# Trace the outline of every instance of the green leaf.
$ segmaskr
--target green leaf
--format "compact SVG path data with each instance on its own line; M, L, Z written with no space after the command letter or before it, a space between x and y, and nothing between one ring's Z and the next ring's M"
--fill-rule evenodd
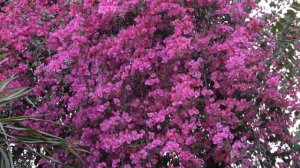
M15 89L11 89L4 91L0 92L0 96L7 95L5 94L10 94L10 95L0 98L0 104L4 104L10 101L20 97L26 94L32 90L28 90L28 88L17 88Z
M9 123L13 123L27 120L31 118L31 117L26 116L23 116L19 117L14 117L4 118L0 118L0 123L5 124Z
M51 157L45 155L41 153L36 151L31 147L29 145L25 144L26 147L31 151L37 155L47 160L49 160L55 163L62 164L60 165L64 165L67 166L61 162L60 162L57 160Z
M13 165L12 152L11 154L12 150L8 139L8 137L4 128L2 124L3 123L0 123L0 127L1 131L0 131L4 136L5 137L4 142L6 143L8 150L7 148L8 152L8 155L9 153L8 157L11 164L11 166L9 167L13 168L14 166Z
M0 91L1 91L13 80L17 78L18 77L12 77L10 78L0 82Z
M8 56L10 53L2 53L4 54L0 54L0 59L2 59Z
M2 147L0 147L1 159L1 167L11 168L12 167L10 162L9 161L8 157L6 153Z
M277 31L276 26L272 26L271 29L272 34L275 35L276 33L276 29Z
M4 63L4 62L8 60L6 57L5 59L4 59L0 61L0 65Z
M60 137L44 132L37 130L32 129L21 124L21 122L30 120L38 122L50 122L56 124L62 125L62 124L52 121L25 116L18 117L0 118L0 136L2 139L0 149L0 166L8 168L14 168L12 155L12 151L11 146L9 142L13 140L13 143L22 145L26 146L29 151L55 164L60 164L67 168L68 166L60 162L49 156L48 155L52 153L49 150L48 152L47 156L42 153L36 151L36 150L29 146L29 144L40 145L43 147L47 144L51 146L51 148L56 147L64 149L72 154L81 160L81 159L77 153L77 151L88 152L87 150L83 149L76 144L68 141ZM9 102L26 94L31 91L28 87L24 87L4 90L9 83L17 77L13 77L0 82L0 104L4 104ZM18 131L24 133L20 135L14 135L10 133L13 131ZM30 99L26 100L32 103ZM74 145L76 147L71 147L70 145ZM3 147L7 148L6 152Z
M85 149L82 147L78 147L74 146L76 147L70 147L76 151L78 151L86 153L91 153L86 149Z
M296 13L294 11L289 9L289 11L288 9L286 15L294 19L296 17Z
M6 95L18 92L21 90L25 90L28 88L23 87L25 88L18 88L8 89L4 91L0 91L0 96L5 97Z
M282 31L283 29L283 24L282 26L281 22L277 22L275 28L276 26L276 28L278 31Z
M294 1L291 6L292 8L298 11L300 11L300 3L296 2L297 1Z
M71 148L68 146L66 146L65 149L69 152L75 156L81 161L83 161L73 148Z

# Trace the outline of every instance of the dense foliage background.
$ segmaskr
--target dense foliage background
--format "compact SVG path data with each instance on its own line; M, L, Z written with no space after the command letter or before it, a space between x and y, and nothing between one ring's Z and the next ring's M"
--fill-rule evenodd
M250 16L254 10L259 11L254 0L233 1L229 0L35 0L2 1L0 13L0 44L3 52L11 54L0 68L0 80L4 80L13 75L20 76L8 86L14 88L22 86L34 89L24 100L17 101L9 106L2 107L2 111L12 110L14 116L25 115L60 123L26 121L22 123L39 131L47 132L71 141L78 142L87 147L89 153L83 152L79 154L83 162L66 150L54 150L44 154L49 155L53 153L54 158L72 167L225 167L241 166L246 167L271 167L275 166L288 167L299 167L299 151L298 140L289 128L293 126L298 115L299 105L297 94L299 90L298 64L299 36L299 20L296 15L300 4L296 2L291 3L291 9L281 15L275 13ZM39 167L51 167L52 163L39 157L32 157L21 150L16 164L31 167L30 159L34 158ZM274 1L275 6L283 1Z

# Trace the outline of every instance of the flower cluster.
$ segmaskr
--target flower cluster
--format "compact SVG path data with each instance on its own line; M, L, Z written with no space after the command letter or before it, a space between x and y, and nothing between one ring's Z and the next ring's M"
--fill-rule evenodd
M62 122L62 127L49 122L28 122L29 126L81 143L89 149L90 153L78 153L86 163L81 163L72 155L64 151L54 151L55 158L70 165L95 168L108 167L177 167L229 167L234 164L246 167L259 163L269 167L276 164L270 157L283 158L287 166L292 159L299 157L291 149L287 157L280 147L273 153L265 153L273 147L270 142L283 145L294 141L288 130L293 123L290 117L293 111L300 108L296 101L297 89L290 85L286 86L286 90L280 88L281 73L272 72L266 64L273 52L272 43L267 49L262 46L258 37L262 36L261 30L265 22L255 18L250 18L249 13L255 6L254 0L243 1L219 0L89 0L82 1L47 0L13 0L5 4L0 11L0 45L11 55L0 69L0 78L4 79L11 75L21 76L12 86L30 86L34 90L28 97L34 105L24 102L16 104L19 114L37 116L53 121ZM44 167L52 167L41 160L40 164ZM285 99L288 93L292 99Z

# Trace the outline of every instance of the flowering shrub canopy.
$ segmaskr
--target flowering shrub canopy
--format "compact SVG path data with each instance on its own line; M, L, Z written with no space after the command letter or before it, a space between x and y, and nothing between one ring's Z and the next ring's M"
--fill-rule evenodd
M3 51L11 53L11 57L0 68L0 80L5 79L12 74L21 76L11 87L28 86L33 88L33 93L28 97L35 106L25 102L19 102L14 106L16 115L26 115L39 116L44 113L47 119L64 123L61 127L50 123L32 122L26 123L33 128L54 134L80 143L88 147L90 153L79 153L85 162L80 162L70 154L64 151L55 151L55 157L66 164L92 168L113 167L230 167L236 165L247 167L255 165L274 166L277 159L281 160L280 165L284 167L299 160L297 152L290 148L296 142L287 129L294 124L290 115L300 107L296 102L297 88L293 86L297 80L291 80L284 88L279 86L283 74L274 71L265 64L273 54L274 44L272 38L262 35L261 30L267 23L255 18L250 18L249 14L256 5L254 0L238 2L226 0L68 0L16 0L2 4L0 16L0 45L5 47ZM45 167L52 166L40 160L40 164ZM277 63L273 60L272 67L276 67Z

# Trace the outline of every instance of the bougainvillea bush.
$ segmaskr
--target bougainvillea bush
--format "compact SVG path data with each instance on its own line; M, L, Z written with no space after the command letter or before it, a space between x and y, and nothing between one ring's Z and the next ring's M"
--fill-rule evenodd
M298 80L294 78L281 87L282 72L272 70L281 64L272 59L275 44L272 36L265 35L262 31L269 23L256 18L249 17L250 12L257 6L254 0L239 1L225 0L15 0L2 3L0 15L0 45L11 55L1 68L0 80L5 79L12 74L20 77L10 87L24 86L33 87L33 92L28 97L31 103L20 101L14 104L15 115L43 116L47 119L62 123L62 127L48 122L26 122L32 128L51 133L72 141L77 141L88 148L89 153L79 153L84 162L65 151L54 151L55 158L72 167L89 167L93 168L112 167L233 167L237 166L248 167L258 166L269 167L275 166L288 167L299 162L298 152L291 147L298 142L287 129L295 123L291 117L300 108L296 98ZM38 165L50 168L51 164L41 159Z

